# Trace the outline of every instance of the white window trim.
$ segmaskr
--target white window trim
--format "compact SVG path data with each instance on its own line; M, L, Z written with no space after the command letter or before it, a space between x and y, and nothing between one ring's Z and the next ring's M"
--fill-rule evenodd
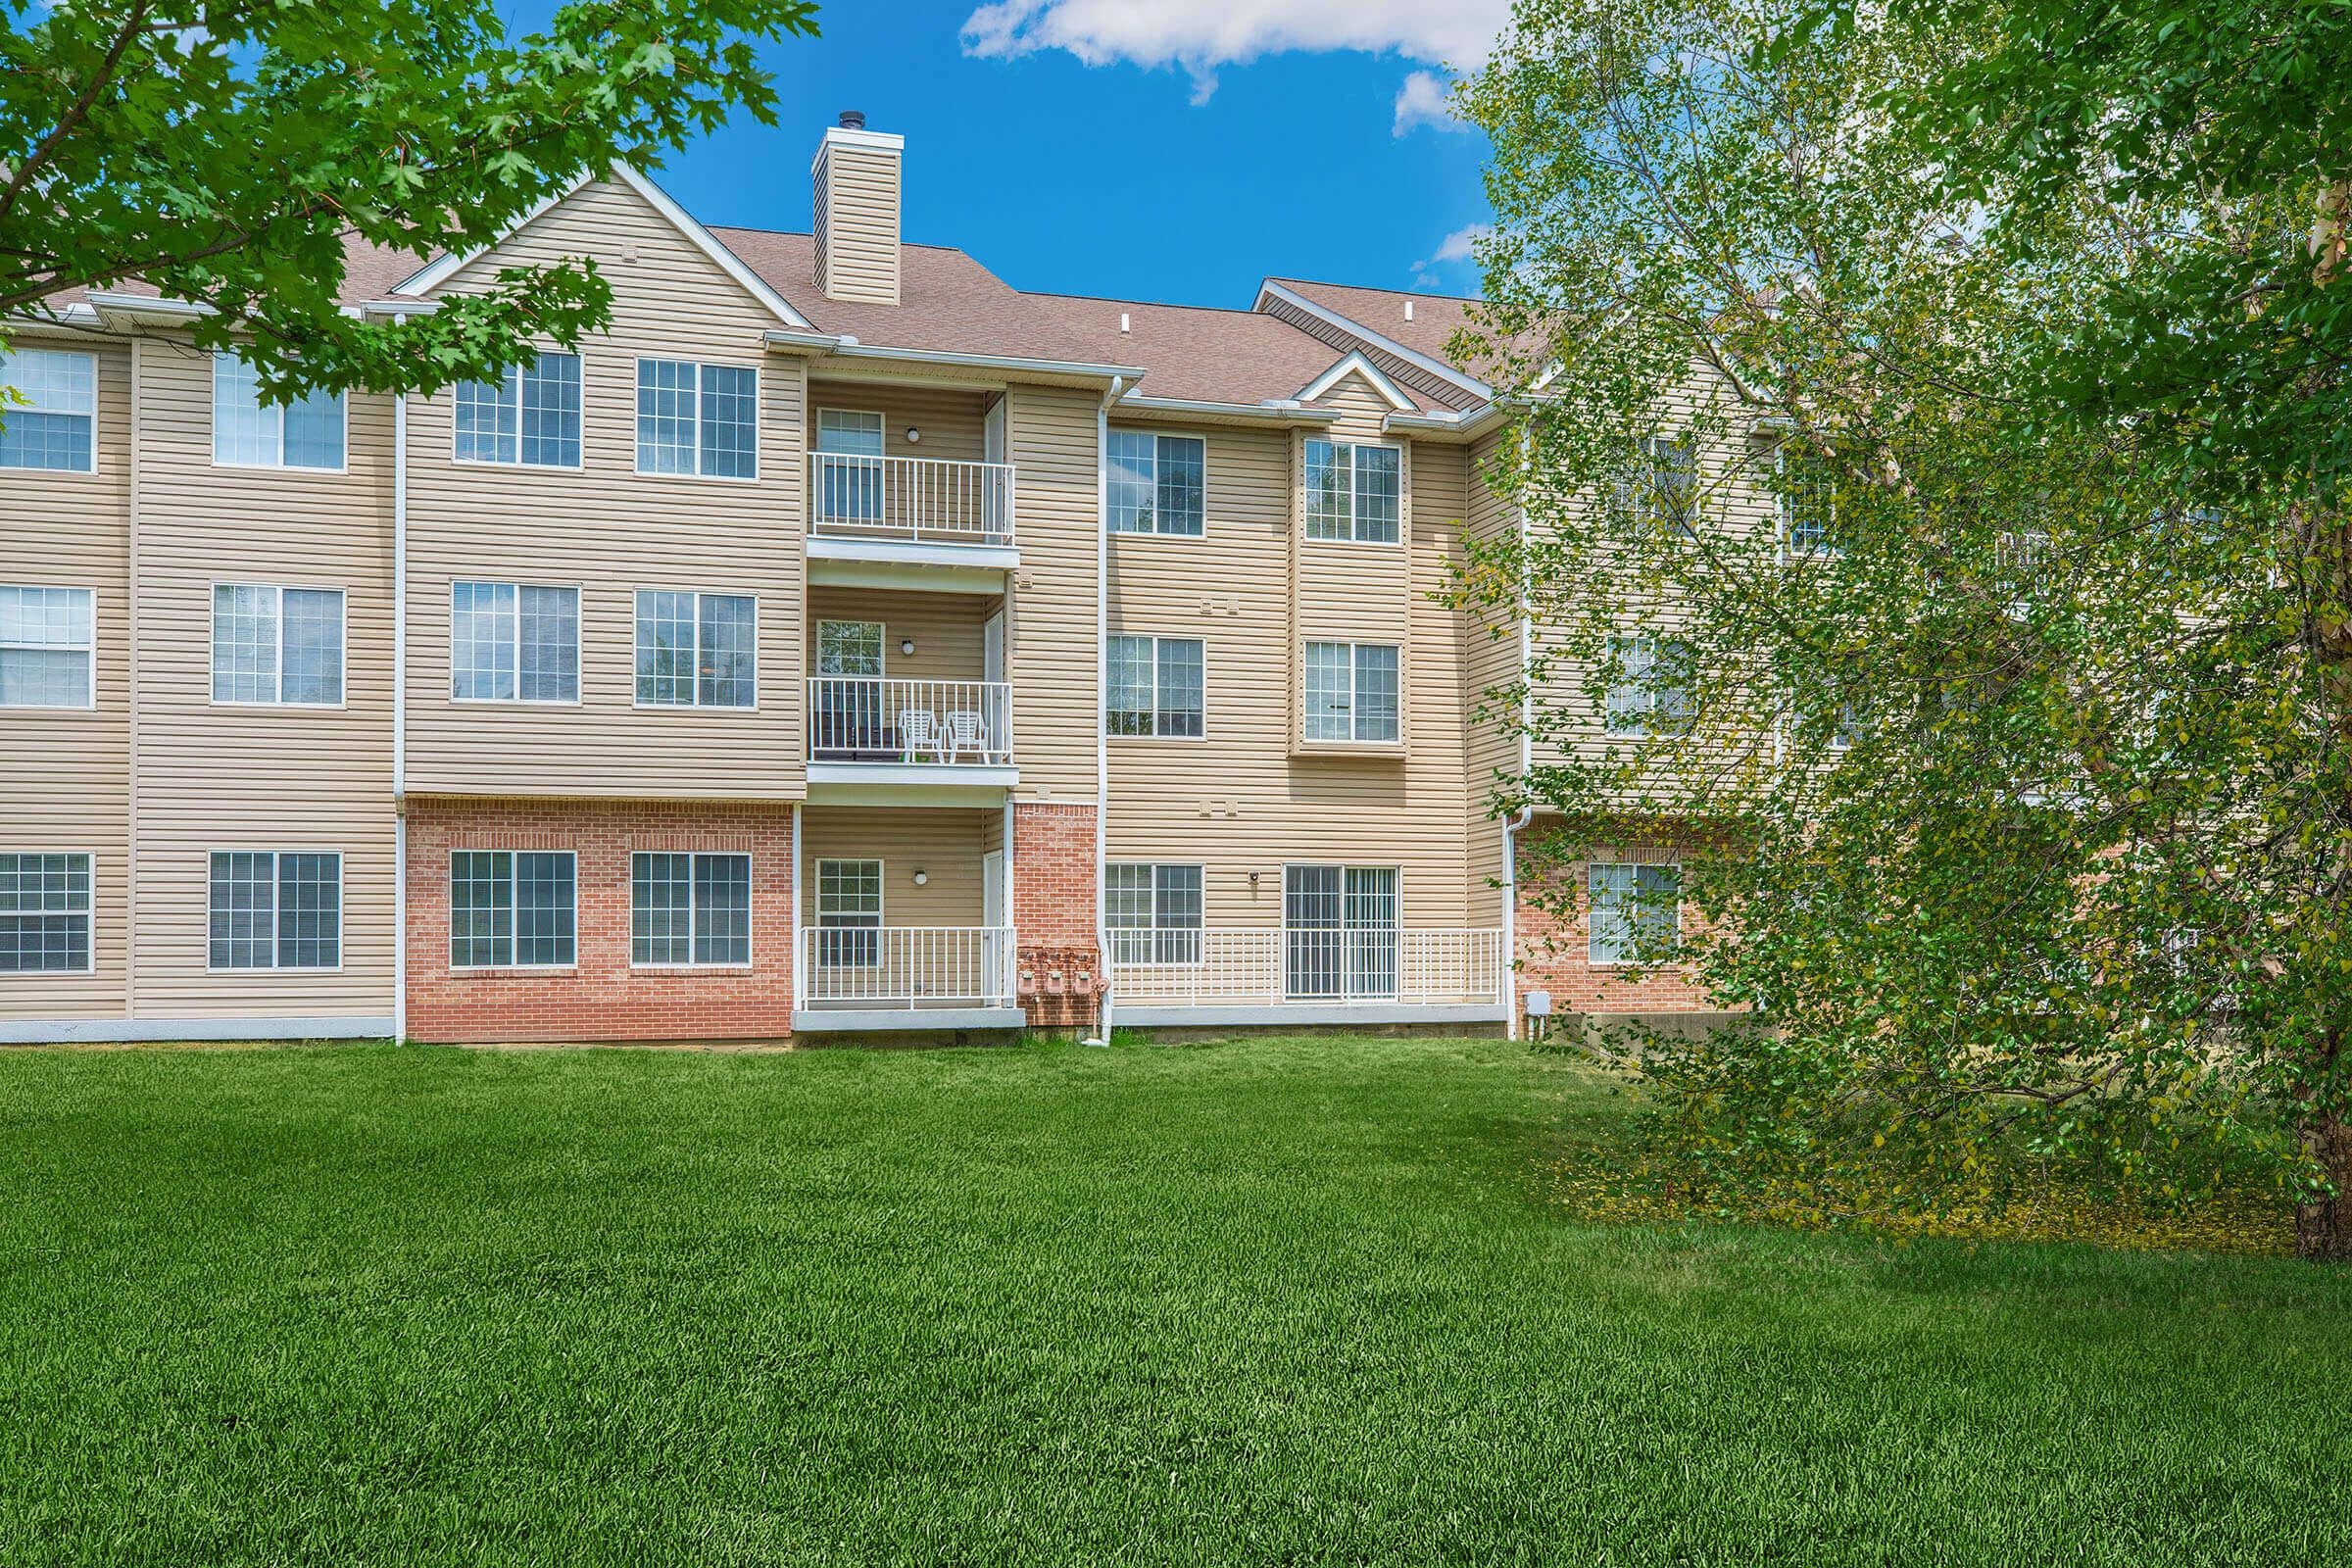
M882 410L829 404L818 406L813 413L810 428L812 437L811 455L820 449L813 443L822 439L822 416L827 414L856 416L874 418L879 426L884 450L879 456L888 456L889 422L886 412ZM836 456L860 456L857 454L826 454Z
M720 715L750 715L759 712L763 695L760 665L761 610L760 596L727 590L644 587L632 588L630 598L631 648L629 682L633 710L652 712L685 712ZM696 684L697 701L689 703L649 703L638 699L637 656L639 615L635 596L644 592L691 594L694 598L697 633L696 658L700 659L700 601L702 597L746 598L752 600L753 701L747 705L705 704L699 701L699 678Z
M1405 443L1398 442L1348 441L1325 435L1304 435L1298 448L1299 528L1302 541L1312 547L1367 547L1379 549L1402 549L1410 538L1409 514L1410 474ZM1392 450L1397 454L1397 502L1396 538L1386 540L1365 538L1359 531L1361 522L1354 486L1354 459L1350 460L1350 486L1348 494L1348 534L1337 537L1320 537L1311 533L1311 499L1306 486L1306 447L1316 440L1337 448Z
M532 581L504 578L450 578L450 596L443 602L450 606L448 650L450 703L457 706L493 709L519 708L563 709L583 707L585 686L583 608L586 596L583 583ZM456 697L455 588L462 582L514 587L517 593L516 623L514 642L516 689L520 690L521 620L519 595L522 588L564 589L574 594L574 655L575 696L570 699ZM632 691L634 684L634 662L632 659Z
M344 475L350 472L350 391L346 389L336 395L342 423L341 446L343 461L335 466L291 465L283 461L285 446L284 421L288 407L256 402L259 410L276 415L280 460L276 463L256 463L221 459L219 455L219 401L217 372L213 360L207 360L210 454L212 466L248 471ZM233 354L234 350L216 350L215 354Z
M1181 545L1201 545L1208 539L1211 525L1210 488L1211 466L1209 456L1211 444L1204 429L1167 428L1129 424L1110 426L1111 433L1149 434L1154 437L1153 482L1156 487L1157 454L1156 437L1198 440L1201 445L1201 474L1202 494L1201 528L1199 533L1166 532L1155 528L1149 531L1110 528L1106 491L1102 524L1103 531L1111 541L1166 541Z
M589 364L588 356L579 351L549 348L534 351L541 354L567 355L579 363L580 403L577 433L580 456L578 461L568 465L528 462L521 459L519 375L516 384L516 459L512 462L503 460L460 457L457 451L459 431L455 383L451 386L450 460L454 466L507 470L520 469L576 474L585 470L587 450L586 431Z
M94 478L97 472L101 430L101 407L103 400L99 385L99 368L96 355L86 351L50 347L42 341L20 338L11 347L16 354L33 351L73 356L90 361L92 368L92 408L85 414L80 411L49 408L39 404L29 403L16 406L20 412L52 414L72 417L86 417L90 422L90 462L86 467L61 468L41 466L0 466L0 474L20 474Z
M453 974L544 973L564 973L577 970L580 945L578 856L576 850L514 849L507 846L464 845L452 847L444 869L453 926L445 956L451 954L455 944L454 921L455 858L462 854L503 854L510 857L507 878L510 913L517 912L514 857L521 854L558 854L572 861L573 918L573 961L566 963L534 963L513 959L504 963L458 963L451 955L447 967ZM510 931L511 952L519 953L519 936Z
M823 868L828 865L859 864L872 863L876 868L876 920L881 923L887 919L888 858L876 856L846 855L815 858L812 862L810 885L814 898L812 930L838 930L882 929L880 923L873 927L829 927L822 924L824 913L822 902Z
M0 712L36 711L69 712L90 711L95 710L97 653L99 641L94 589L67 584L12 581L0 583L0 587L56 590L80 593L89 603L90 640L85 649L87 657L84 700L77 704L14 703L0 705ZM56 652L56 644L6 644L13 650L32 652ZM34 472L57 470L23 470ZM44 851L36 853L70 853Z
M204 938L208 974L314 976L343 974L348 956L349 927L347 913L348 892L345 858L342 851L297 847L263 849L231 846L207 848L203 860L207 895ZM278 923L284 912L274 898L278 858L283 855L311 855L331 857L336 861L337 909L337 963L332 966L308 965L216 966L211 961L212 880L210 874L210 858L219 854L268 855L270 858L270 875L273 891L272 923L270 943L273 955L280 939Z
M761 447L765 438L764 406L764 378L761 366L736 366L725 362L682 359L666 355L641 355L632 360L632 411L631 415L632 469L636 476L647 479L700 483L756 484L761 481ZM649 362L693 364L696 368L695 422L697 470L690 472L662 472L644 468L642 443L639 435L642 408L642 365ZM700 472L701 379L704 368L750 369L754 377L754 412L753 473L746 475L716 475ZM583 378L583 422L586 397Z
M1122 931L1191 930L1200 937L1196 957L1190 960L1164 960L1154 957L1147 961L1152 967L1174 968L1201 968L1206 961L1207 911L1205 862L1168 859L1152 860L1109 860L1104 863L1104 932L1113 936ZM1157 870L1163 867L1180 867L1194 869L1200 873L1200 923L1191 927L1158 927L1157 922ZM1152 870L1152 924L1147 926L1113 926L1108 923L1108 871L1121 867Z
M887 679L889 653L888 624L886 620L826 616L816 620L817 636L809 643L810 670L813 679ZM825 628L831 626L875 627L880 633L879 640L881 674L873 677L843 675L825 671L822 667L822 648Z
M89 923L88 963L78 968L8 971L0 974L0 984L17 984L39 981L51 977L88 976L97 973L97 925L99 855L94 850L68 848L7 848L3 853L20 856L81 856L89 861L90 908L85 912ZM209 855L206 861L209 887ZM209 911L208 907L208 951L209 955Z
M341 585L261 582L218 578L208 584L208 661L206 665L208 706L246 710L280 710L338 711L348 708L350 679L349 592ZM221 588L269 588L276 598L272 612L277 626L276 661L272 673L275 689L282 693L284 643L282 597L287 588L302 592L334 592L339 599L340 681L341 698L333 703L224 699L214 697L215 674L213 663L218 649L218 591Z
M1647 677L1668 646L1679 646L1688 654L1690 648L1687 639L1664 632L1644 628L1607 633L1611 643L1621 640L1642 640L1650 644L1650 662L1645 670L1642 694L1646 705L1635 710L1639 721L1635 727L1617 728L1611 723L1610 693L1614 687L1603 690L1599 718L1602 738L1622 740L1678 740L1686 737L1688 729L1664 726L1655 721L1660 709L1660 688ZM1695 701L1695 662L1688 672L1693 684L1680 689L1679 695L1687 707ZM1612 646L1607 655L1612 662L1619 657Z
M1330 637L1302 637L1298 655L1298 727L1300 743L1306 747L1402 749L1407 724L1405 649L1403 643ZM1337 644L1350 649L1348 662L1349 736L1345 738L1317 737L1308 734L1307 713L1307 651L1313 644ZM1358 662L1354 651L1367 647L1392 649L1396 655L1396 733L1389 739L1364 739L1354 733L1361 713L1357 705Z
M691 851L632 848L629 853L631 933L629 939L629 968L643 972L669 972L692 971L718 972L743 971L755 968L760 955L756 909L758 900L757 858L752 850ZM690 959L675 962L640 961L635 957L634 943L635 885L634 860L640 855L685 855L691 861L706 858L744 858L750 865L751 875L747 884L746 929L746 958L740 961L713 962ZM690 954L696 938L696 919L699 909L695 887L694 867L690 864L687 885L687 937Z
M1679 952L1683 931L1683 859L1678 856L1661 859L1635 859L1592 860L1586 861L1588 909L1586 916L1587 938L1585 954L1588 969L1644 969L1652 971L1683 968L1678 959L1644 964L1625 959L1598 959L1592 956L1593 929L1599 906L1593 888L1592 872L1599 867L1630 866L1636 868L1636 892L1639 893L1639 870L1642 866L1667 865L1675 869L1677 893L1673 912L1674 918L1673 945Z
M1145 734L1121 734L1110 731L1107 674L1105 674L1103 726L1107 739L1114 744L1147 742L1201 745L1207 743L1209 727L1206 716L1210 707L1209 678L1209 640L1205 637L1192 637L1114 631L1107 634L1103 651L1104 662L1107 671L1108 639L1131 638L1147 641L1152 645L1152 731ZM1200 643L1201 650L1201 679L1200 694L1201 733L1198 735L1163 734L1158 731L1159 644L1170 641Z

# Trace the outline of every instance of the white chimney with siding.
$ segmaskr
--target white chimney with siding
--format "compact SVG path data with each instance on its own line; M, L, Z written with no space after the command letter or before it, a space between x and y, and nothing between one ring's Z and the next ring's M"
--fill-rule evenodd
M815 282L827 299L895 305L901 302L900 249L903 136L866 130L863 114L853 111L842 113L839 124L826 130L812 166Z

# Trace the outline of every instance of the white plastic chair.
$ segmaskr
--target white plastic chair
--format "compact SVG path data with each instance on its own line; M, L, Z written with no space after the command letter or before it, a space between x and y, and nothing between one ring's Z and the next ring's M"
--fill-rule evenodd
M962 752L969 751L985 761L987 748L986 730L982 714L975 710L951 710L947 715L948 728L944 743L947 760L954 761Z
M900 710L898 718L899 737L903 753L911 760L926 753L944 760L943 750L945 740L936 715L928 709L908 709Z

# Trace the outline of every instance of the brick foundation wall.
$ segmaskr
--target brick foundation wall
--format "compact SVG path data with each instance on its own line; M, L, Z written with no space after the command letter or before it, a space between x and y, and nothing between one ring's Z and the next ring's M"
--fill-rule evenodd
M1092 1028L1098 1019L1098 994L1105 979L1097 941L1096 808L1091 805L1016 804L1013 808L1013 918L1018 938L1018 970L1024 977L1020 1002L1030 1027Z
M670 803L411 801L408 813L408 1034L425 1041L777 1039L790 1032L794 940L790 808ZM567 970L462 970L450 968L450 855L455 850L570 850L576 855L577 902L576 964ZM740 969L632 969L630 858L637 851L747 853L752 857L752 966Z
M1514 981L1514 1010L1523 1014L1526 994L1533 989L1548 991L1554 1015L1572 1012L1679 1012L1715 1010L1703 989L1678 969L1652 967L1635 981L1613 967L1590 962L1590 904L1583 887L1586 863L1594 860L1673 861L1689 858L1686 848L1668 843L1623 844L1589 850L1555 843L1537 845L1529 837L1523 835L1516 921L1520 962ZM1536 901L1558 904L1548 896L1554 890L1574 890L1573 913L1556 914ZM1683 909L1684 930L1690 930L1691 910Z

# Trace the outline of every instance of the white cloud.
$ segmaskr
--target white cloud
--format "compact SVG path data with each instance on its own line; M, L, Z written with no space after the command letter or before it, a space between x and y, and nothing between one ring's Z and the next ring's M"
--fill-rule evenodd
M1509 16L1508 0L992 0L971 13L960 31L964 50L973 56L1008 58L1058 48L1095 67L1123 61L1149 68L1177 66L1193 76L1196 103L1213 93L1218 67L1247 64L1271 53L1346 50L1396 54L1426 64L1471 69L1483 63Z
M1441 269L1461 264L1477 265L1476 243L1494 232L1494 224L1475 223L1453 231L1443 238L1431 257L1413 264L1415 286L1435 289L1447 282Z
M1451 83L1438 72L1416 71L1406 76L1396 97L1393 135L1403 136L1417 125L1428 124L1446 131L1465 131L1468 125L1455 116L1446 98Z

